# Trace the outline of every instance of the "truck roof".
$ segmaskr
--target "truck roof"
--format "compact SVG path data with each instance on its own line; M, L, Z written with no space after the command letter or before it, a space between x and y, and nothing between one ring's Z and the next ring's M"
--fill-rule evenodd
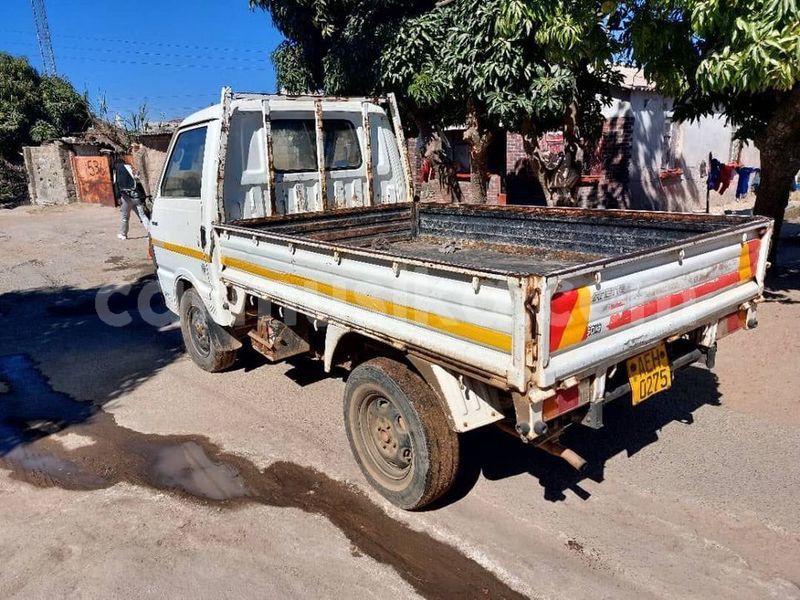
M221 116L221 104L216 104L195 112L186 117L181 123L179 127L185 127L220 118Z
M321 99L324 103L327 111L360 111L363 103L379 104L387 100L382 97L330 96L300 95L270 94L243 92L231 92L231 100L234 105L245 106L252 105L251 110L256 110L263 100L268 100L273 107L287 110L314 110L314 102ZM220 102L191 114L182 121L180 127L185 127L221 118L222 112L222 103ZM383 112L376 107L370 107L370 112Z

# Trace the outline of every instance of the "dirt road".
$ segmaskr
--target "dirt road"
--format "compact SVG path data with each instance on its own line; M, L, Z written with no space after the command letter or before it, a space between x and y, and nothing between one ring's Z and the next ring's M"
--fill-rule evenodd
M200 371L182 353L180 335L169 316L153 318L162 309L154 296L143 236L123 243L115 239L116 212L91 205L46 209L22 208L0 212L0 500L0 597L209 597L404 597L669 598L800 598L800 274L790 268L772 280L757 330L721 341L715 373L696 367L680 375L671 391L634 409L621 402L608 411L603 430L573 429L567 440L593 463L589 475L581 479L558 461L493 430L468 436L470 465L450 503L431 511L411 514L394 509L368 488L350 455L341 420L342 374L327 379L317 364L302 360L274 366L248 354L229 372L213 375ZM102 305L128 323L116 328L97 318L97 291ZM132 284L109 296L107 286ZM55 433L51 420L67 425Z

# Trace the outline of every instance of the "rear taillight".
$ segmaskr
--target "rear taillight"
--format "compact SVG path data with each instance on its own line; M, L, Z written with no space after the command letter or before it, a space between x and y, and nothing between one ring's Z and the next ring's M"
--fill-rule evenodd
M580 406L580 399L579 386L576 385L566 389L559 389L554 396L545 399L543 403L542 416L545 421L553 419Z
M747 311L743 310L740 310L727 316L718 321L716 339L719 339L746 327Z

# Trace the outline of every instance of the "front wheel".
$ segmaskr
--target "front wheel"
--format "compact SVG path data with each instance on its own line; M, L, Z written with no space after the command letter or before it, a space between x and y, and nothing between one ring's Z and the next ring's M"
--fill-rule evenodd
M224 370L233 364L236 358L236 350L223 349L217 329L221 327L211 319L203 303L195 289L189 288L181 297L179 310L181 330L184 343L188 353L194 362L203 369L210 372L216 372Z
M453 484L458 469L459 451L459 435L451 430L440 404L433 391L420 376L403 364L384 358L377 358L360 365L351 373L346 385L344 403L345 426L351 449L362 471L373 487L393 504L407 510L422 508L442 496Z

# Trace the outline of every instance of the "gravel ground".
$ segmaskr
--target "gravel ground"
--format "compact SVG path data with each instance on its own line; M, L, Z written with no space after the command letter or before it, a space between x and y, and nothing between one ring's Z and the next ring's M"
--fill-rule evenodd
M467 582L461 597L511 597L516 592L539 598L800 598L800 401L796 392L800 382L800 252L794 240L785 248L782 271L772 278L757 329L721 341L715 372L695 367L679 375L672 390L633 409L621 402L608 411L604 430L570 430L568 442L593 463L588 476L581 479L558 461L489 429L469 435L470 466L451 502L437 510L411 514L396 510L369 489L349 453L341 417L342 378L325 378L317 365L301 360L273 366L248 356L227 373L213 375L198 370L182 353L179 334L166 318L157 328L143 322L133 295L116 297L115 311L129 310L133 321L125 327L108 327L94 313L95 292L108 284L146 284L150 269L140 228L126 243L116 240L116 211L82 205L43 209L24 207L0 212L0 367L13 365L39 387L31 396L63 408L66 398L91 402L103 411L60 432L21 446L7 442L19 433L1 411L15 390L0 389L0 452L11 450L0 466L0 597L234 597L251 596L442 597L455 578ZM189 461L227 491L249 487L252 501L215 501L183 461ZM160 449L181 448L177 466ZM793 239L800 227L789 224L786 235Z

